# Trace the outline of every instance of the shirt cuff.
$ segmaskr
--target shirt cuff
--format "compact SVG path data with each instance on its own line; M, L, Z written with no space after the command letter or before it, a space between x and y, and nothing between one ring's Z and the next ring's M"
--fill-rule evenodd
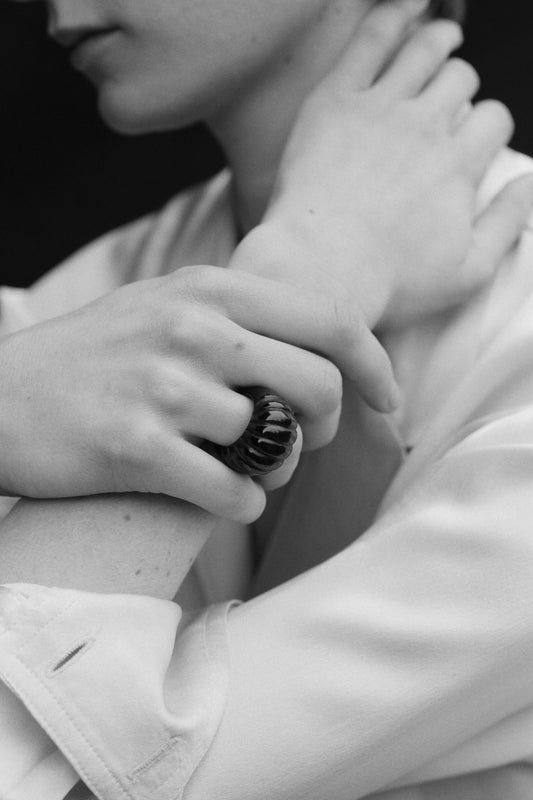
M107 595L21 584L0 587L0 678L19 700L99 800L177 800L208 749L220 723L226 699L229 670L225 620L231 603L213 606L186 620L175 603L138 595Z

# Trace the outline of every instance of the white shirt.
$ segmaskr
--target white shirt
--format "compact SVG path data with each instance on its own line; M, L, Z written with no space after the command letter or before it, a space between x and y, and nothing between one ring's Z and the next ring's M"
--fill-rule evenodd
M221 800L355 800L377 791L386 800L525 800L533 795L533 534L533 234L526 232L517 251L506 260L493 283L467 306L388 336L386 342L407 401L393 420L367 410L347 385L340 433L333 445L305 458L290 488L273 499L264 521L271 538L257 575L251 576L245 536L237 532L221 553L211 544L195 566L195 588L183 588L181 607L199 593L208 607L184 625L178 604L141 597L99 595L29 586L7 587L0 598L0 676L5 681L0 694L0 797L9 800L56 800L80 775L101 800L202 800L211 796ZM196 263L226 264L235 244L227 193L226 175L171 202L162 212L101 239L27 291L5 289L1 297L3 331L70 310L123 283ZM507 151L494 166L479 199L483 204L511 177L532 170L532 161ZM251 579L254 599L231 607Z

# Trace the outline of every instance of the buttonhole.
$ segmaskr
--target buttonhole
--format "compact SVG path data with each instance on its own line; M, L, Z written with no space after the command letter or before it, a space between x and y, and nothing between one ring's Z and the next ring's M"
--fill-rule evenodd
M84 642L72 650L68 653L52 668L52 672L56 672L64 667L76 656L84 649L88 646L88 642Z

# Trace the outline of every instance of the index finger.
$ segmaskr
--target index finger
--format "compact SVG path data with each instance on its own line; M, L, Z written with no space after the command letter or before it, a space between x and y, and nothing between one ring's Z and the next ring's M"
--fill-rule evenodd
M203 284L200 293L206 303L212 302L230 319L243 329L323 355L337 365L347 378L354 381L363 399L377 411L390 411L398 405L398 390L388 355L367 324L352 298L338 298L335 294L315 291L278 280L267 279L239 271L226 270L214 267L203 268ZM183 267L175 273L175 279L182 285L187 279L188 269ZM197 268L192 268L194 281L198 281Z
M429 5L428 0L387 0L372 7L360 23L352 39L324 84L330 86L344 87L350 90L369 88L390 61L405 39L412 25L427 9Z

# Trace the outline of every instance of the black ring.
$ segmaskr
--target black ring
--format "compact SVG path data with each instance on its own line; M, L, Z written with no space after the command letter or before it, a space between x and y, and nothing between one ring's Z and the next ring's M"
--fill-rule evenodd
M290 455L297 436L297 422L294 412L285 400L278 395L263 387L252 387L242 391L244 395L250 397L254 403L253 413L247 428L239 439L229 446L215 445L215 452L219 459L236 472L254 477L266 475L279 468Z

